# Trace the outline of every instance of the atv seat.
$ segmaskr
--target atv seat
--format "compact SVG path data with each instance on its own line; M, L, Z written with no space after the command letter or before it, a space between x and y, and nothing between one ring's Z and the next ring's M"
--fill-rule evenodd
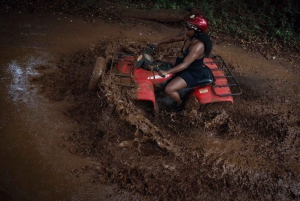
M203 75L202 79L197 82L197 83L189 87L192 87L205 86L210 84L214 82L214 78L212 73L210 69L211 68L205 67L203 67Z
M212 84L214 81L214 77L209 67L204 66L203 69L203 75L202 79L197 82L197 83L191 86L178 90L178 92L182 100L185 101L188 97L189 94L193 91L195 87L203 87Z

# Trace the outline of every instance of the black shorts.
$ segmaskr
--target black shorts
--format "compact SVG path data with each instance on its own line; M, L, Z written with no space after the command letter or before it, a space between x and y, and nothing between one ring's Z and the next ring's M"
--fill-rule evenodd
M190 87L196 84L202 77L202 75L199 76L199 74L188 70L183 70L185 71L179 72L177 76L181 77L186 83L188 88L189 87Z
M181 77L186 83L188 88L189 87L190 87L196 84L197 84L198 81L202 79L203 74L202 67L203 69L202 65L201 67L197 65L198 66L192 66L190 65L189 67L182 71L175 74L172 78L173 79L178 76ZM175 66L182 62L182 59L177 57ZM193 69L197 69L198 70L195 70ZM191 70L192 67L193 70L192 70Z

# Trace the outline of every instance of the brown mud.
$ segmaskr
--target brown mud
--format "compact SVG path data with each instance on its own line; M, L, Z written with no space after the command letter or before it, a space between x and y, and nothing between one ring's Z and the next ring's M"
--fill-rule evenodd
M162 112L157 122L151 112L151 104L134 102L129 89L115 85L113 78L102 80L94 93L87 90L97 56L103 56L109 59L113 53L121 51L139 53L146 47L148 43L171 33L177 33L182 30L153 22L141 21L138 27L135 23L108 24L98 19L99 26L110 30L99 36L99 41L74 53L70 51L53 65L40 64L35 67L39 74L30 77L31 85L36 86L41 94L52 101L65 106L62 114L78 125L57 145L59 149L67 150L76 157L94 161L80 164L82 169L74 168L70 170L74 177L90 177L91 185L106 184L116 186L114 194L121 191L130 193L117 200L132 200L133 198L141 200L298 200L300 196L300 173L299 164L300 142L300 108L299 67L279 58L268 60L258 53L248 52L227 42L215 42L213 53L222 56L243 90L243 94L234 98L234 104L230 106L222 104L222 110L213 111L189 101L185 111L177 114ZM168 54L175 56L180 44L160 46L155 52L155 57ZM84 40L78 37L73 39L84 45ZM107 200L113 200L115 195L111 195ZM88 37L92 33L84 33ZM48 44L44 41L46 50Z
M225 106L221 112L209 112L204 108L197 105L188 106L184 112L177 114L162 113L158 121L154 121L154 117L140 111L152 106L139 104L130 97L130 89L118 86L114 82L113 77L100 81L98 92L89 92L87 88L95 62L95 57L102 56L109 58L113 52L140 52L147 46L147 41L142 41L131 38L115 38L110 40L102 40L91 48L80 51L62 59L57 65L58 69L49 73L44 73L48 66L39 66L42 77L32 79L34 83L42 86L44 94L51 99L59 101L65 99L72 102L73 106L65 111L66 115L81 125L80 129L73 132L66 140L70 141L74 147L71 151L81 156L94 158L99 162L95 170L95 182L101 182L115 184L120 188L141 196L144 200L286 200L300 199L299 182L299 152L300 146L299 135L300 131L299 82L297 73L291 70L293 66L287 62L277 60L267 61L261 56L227 44L214 45L214 53L220 54L227 62L238 81L243 91L242 95L235 98L234 106L229 107ZM180 46L176 45L160 47L156 52L157 56L164 54L172 54Z

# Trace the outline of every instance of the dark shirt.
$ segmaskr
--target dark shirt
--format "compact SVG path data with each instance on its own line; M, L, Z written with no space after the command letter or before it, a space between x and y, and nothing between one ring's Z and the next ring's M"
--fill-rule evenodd
M202 78L203 74L203 63L204 57L202 57L202 58L194 60L186 69L180 72L176 73L176 77L177 75L179 76L186 81L187 85L190 86L191 86L197 83ZM189 53L189 49L192 43L186 48L188 49L184 50L183 51L184 44L181 50L181 54L180 56L176 58L176 61L175 66L183 62L183 61L188 54ZM185 42L184 45L186 42L185 40Z

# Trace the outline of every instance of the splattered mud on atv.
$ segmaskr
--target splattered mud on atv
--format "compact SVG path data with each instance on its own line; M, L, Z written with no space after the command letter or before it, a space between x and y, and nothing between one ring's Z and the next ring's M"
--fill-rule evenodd
M179 151L184 148L177 145L165 138L162 131L157 125L157 118L160 108L167 108L175 103L163 92L164 85L170 80L172 75L167 75L164 77L159 76L157 68L171 68L164 63L154 61L147 50L139 56L136 54L120 52L114 54L108 59L98 56L89 86L89 90L95 90L97 81L101 79L98 86L109 102L113 105L115 105L115 109L120 117L136 127L136 130L133 139L123 141L117 146L124 147L130 147L134 145L138 148L150 141L154 142L160 149L164 149L173 154L181 160L187 160L182 155L183 151ZM221 106L214 107L220 102L228 102L233 103L233 95L238 95L242 92L225 63L221 57L216 56L212 58L205 58L204 77L196 86L184 89L179 91L182 98L188 103L194 100L193 104L188 107L192 106L191 110L185 110L182 115L172 115L168 118L169 112L163 112L163 119L171 121L185 123L180 118L188 117L198 124L198 128L203 128L207 130L226 132L229 117ZM231 88L233 88L236 92L231 92ZM167 126L166 129L175 129ZM203 107L206 105L210 105L210 107ZM153 103L147 105L146 102ZM186 125L190 124L188 121ZM231 79L230 83L227 82ZM155 115L153 116L153 110Z
M157 115L159 112L159 108L164 109L169 108L176 103L162 91L164 91L164 87L172 78L172 74L161 77L158 72L163 69L167 70L171 68L170 64L154 60L151 54L155 47L150 46L140 55L131 54L120 52L113 55L111 64L107 69L104 57L98 57L95 65L92 77L90 82L89 89L93 90L97 81L96 79L100 79L103 69L106 69L106 76L101 78L106 80L108 76L112 79L119 85L125 87L130 91L132 99L140 101L150 101L153 105L153 109ZM195 97L201 105L209 104L217 102L229 102L233 103L233 96L241 94L241 89L223 60L220 56L215 56L212 58L204 58L203 78L195 85L178 91L181 98L184 102L188 99Z

